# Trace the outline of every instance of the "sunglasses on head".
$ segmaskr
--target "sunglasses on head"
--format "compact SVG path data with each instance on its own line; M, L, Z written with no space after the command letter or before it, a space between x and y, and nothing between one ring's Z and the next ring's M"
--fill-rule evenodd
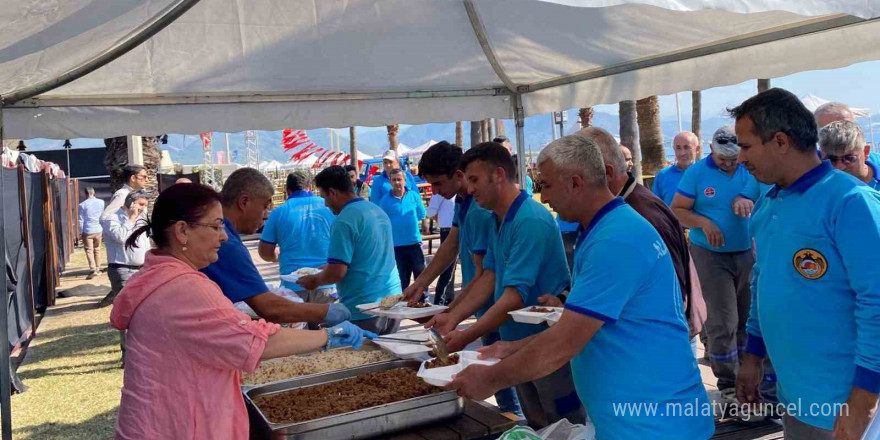
M857 161L858 157L856 154L847 154L842 156L830 155L825 155L823 159L829 160L833 164L840 162L844 163L845 165L849 165Z
M715 139L715 142L720 145L724 145L729 143L736 144L737 144L737 138L735 137L719 137Z

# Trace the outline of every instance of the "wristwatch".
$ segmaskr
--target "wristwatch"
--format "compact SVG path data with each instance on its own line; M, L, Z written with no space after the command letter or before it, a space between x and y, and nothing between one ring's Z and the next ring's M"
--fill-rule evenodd
M565 290L559 294L556 295L557 298L564 304L565 304L569 291L567 290Z

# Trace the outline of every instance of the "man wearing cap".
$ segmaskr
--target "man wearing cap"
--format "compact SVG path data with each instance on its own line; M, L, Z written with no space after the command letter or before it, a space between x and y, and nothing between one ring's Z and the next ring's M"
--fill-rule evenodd
M690 228L690 250L699 278L707 308L708 316L704 329L707 335L709 360L724 402L735 403L735 375L740 353L746 341L745 327L750 301L749 281L754 258L748 233L748 218L759 195L759 185L745 168L737 163L739 149L733 127L726 126L717 130L713 136L710 155L692 166L684 173L671 206L682 225Z
M383 172L373 178L371 185L371 191L369 197L369 201L380 206L383 198L391 193L392 187L390 179L390 172L395 169L403 169L406 179L405 186L407 190L417 191L417 187L413 175L407 170L401 167L397 152L389 149L383 154Z
M686 170L693 164L700 152L700 141L694 133L685 131L678 134L674 139L673 144L675 156L675 163L663 169L657 173L653 182L652 190L658 197L662 199L667 206L671 206L674 196L677 191L679 183Z

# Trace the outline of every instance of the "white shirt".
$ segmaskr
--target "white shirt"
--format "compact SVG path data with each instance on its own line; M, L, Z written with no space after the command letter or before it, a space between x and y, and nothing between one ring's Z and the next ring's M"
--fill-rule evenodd
M441 228L451 228L452 226L455 205L454 198L446 199L438 194L434 194L430 200L427 210L427 215L430 217L437 216L440 229Z
M134 266L143 266L145 255L151 248L150 242L146 233L139 235L137 242L137 247L126 248L125 243L135 229L143 224L143 222L133 222L129 221L128 215L123 208L117 210L115 214L102 221L107 254L107 259L109 264L118 264Z

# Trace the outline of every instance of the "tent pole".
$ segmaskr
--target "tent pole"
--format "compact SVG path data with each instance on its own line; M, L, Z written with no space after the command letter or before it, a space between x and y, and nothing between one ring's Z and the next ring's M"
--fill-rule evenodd
M8 332L8 302L3 300L3 310L0 310L0 339L3 346L0 350L0 434L3 440L12 440L11 415L11 373L10 352ZM4 222L0 222L0 255L6 255L5 227ZM3 108L4 98L0 96L0 149L2 149L4 134ZM2 298L6 298L7 286L7 272L4 267L0 276L0 289L4 294ZM4 204L0 202L0 220L4 214ZM0 177L0 196L4 191L3 179Z
M524 134L524 111L520 94L516 92L513 96L512 104L513 103L514 116L516 129L516 135L517 143L516 147L518 159L518 171L520 188L525 188L526 166L527 158L526 158Z

